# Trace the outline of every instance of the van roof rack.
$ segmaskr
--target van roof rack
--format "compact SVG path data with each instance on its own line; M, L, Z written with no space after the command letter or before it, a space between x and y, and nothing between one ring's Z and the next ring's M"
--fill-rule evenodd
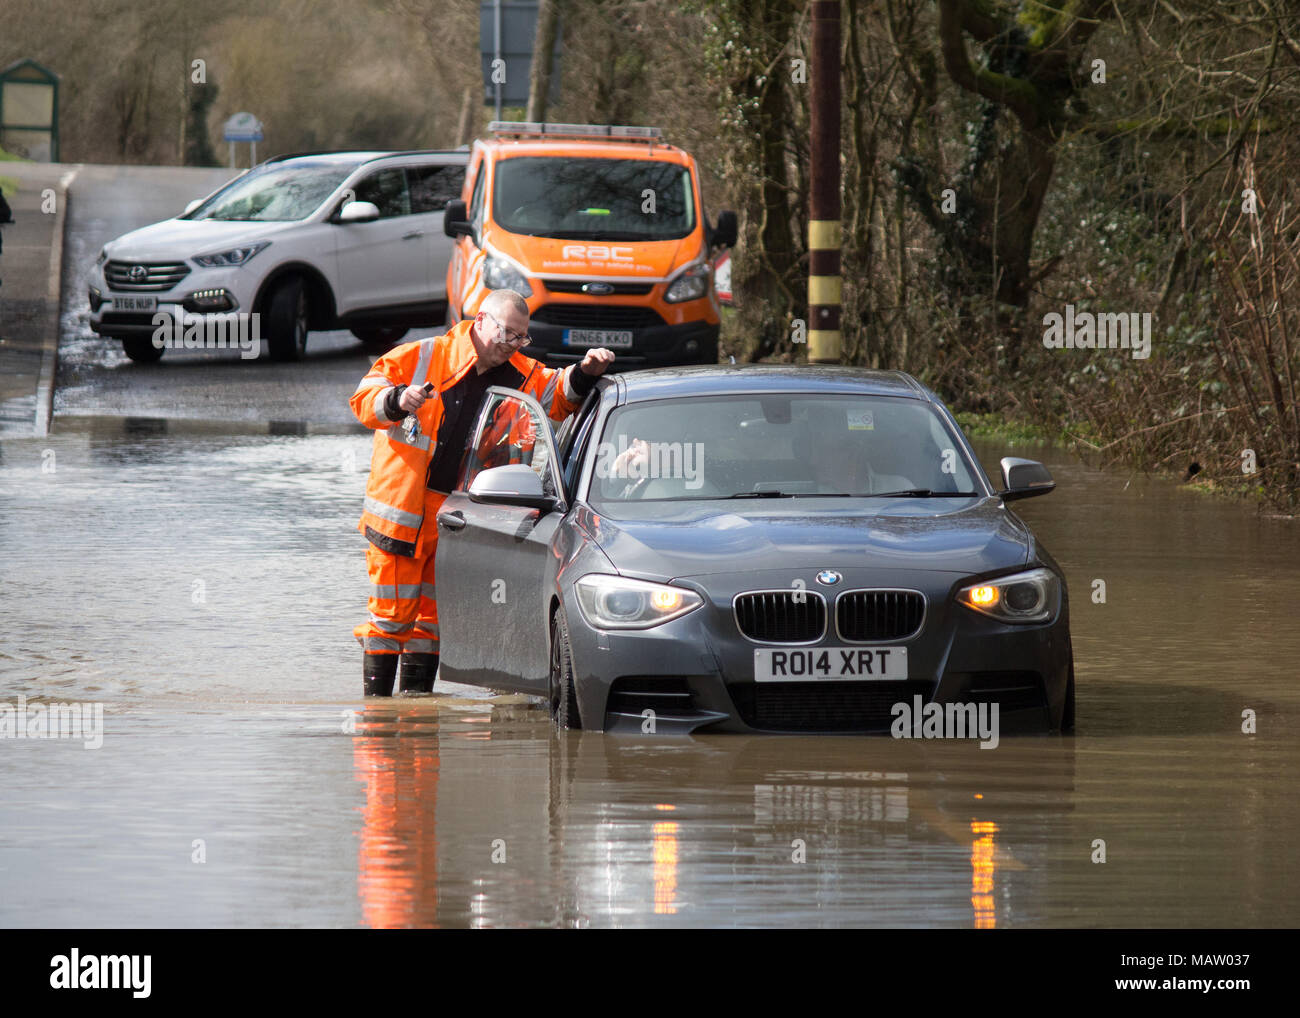
M565 137L606 138L624 140L639 140L651 143L662 139L662 131L658 127L623 125L611 125L493 121L488 126L488 131L498 137Z

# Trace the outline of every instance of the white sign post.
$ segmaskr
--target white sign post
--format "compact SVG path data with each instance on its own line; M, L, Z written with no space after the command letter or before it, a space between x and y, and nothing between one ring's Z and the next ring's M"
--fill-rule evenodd
M264 138L262 122L252 114L247 112L238 112L230 117L224 124L224 138L229 144L229 154L230 168L234 170L236 161L235 142L250 142L250 167L256 164L256 143Z

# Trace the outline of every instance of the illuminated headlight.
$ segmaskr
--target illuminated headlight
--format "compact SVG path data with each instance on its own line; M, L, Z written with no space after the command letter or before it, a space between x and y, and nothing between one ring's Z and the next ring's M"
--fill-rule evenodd
M958 601L968 607L1004 622L1025 623L1048 621L1056 615L1060 601L1060 582L1056 574L1044 567L965 587L958 592Z
M234 310L237 305L232 296L223 288L217 288L190 292L183 301L183 306L189 311L198 313L228 311Z
M489 289L511 289L526 297L532 296L532 290L525 277L512 265L503 259L487 255L483 269L483 283Z
M692 591L677 587L605 574L589 574L576 581L574 585L582 613L589 624L599 629L643 629L653 627L685 614L703 604L702 598Z
M697 299L706 295L708 291L710 270L707 265L701 264L692 267L683 272L668 288L664 296L664 301L672 303Z
M213 254L193 257L193 261L204 267L214 267L237 266L244 264L269 245L271 241L262 241L255 244L244 246Z

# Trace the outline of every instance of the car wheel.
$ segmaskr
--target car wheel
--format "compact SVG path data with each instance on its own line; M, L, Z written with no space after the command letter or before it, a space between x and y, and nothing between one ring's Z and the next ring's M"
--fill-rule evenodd
M1073 732L1075 725L1075 681L1073 660L1071 660L1066 690L1064 707L1062 715L1061 728L1062 733L1068 733Z
M124 337L122 341L124 352L128 358L137 363L151 363L160 360L165 352L164 348L153 345L152 337L136 336L138 337Z
M550 702L551 716L559 729L580 729L581 726L574 684L573 662L567 622L562 606L554 614L551 627Z
M410 330L402 327L376 327L374 328L355 328L350 330L355 337L368 347L376 348L382 351L388 349L404 336Z
M280 284L272 294L268 303L267 324L268 349L272 360L281 361L300 361L305 354L309 320L306 288L301 277L293 277Z

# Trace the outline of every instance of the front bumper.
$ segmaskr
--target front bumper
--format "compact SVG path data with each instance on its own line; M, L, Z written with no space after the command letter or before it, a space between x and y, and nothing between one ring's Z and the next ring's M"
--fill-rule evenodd
M111 288L101 266L96 266L88 278L89 325L92 331L106 338L120 339L154 334L161 324L173 332L187 328L193 323L207 326L220 322L232 327L239 324L241 315L246 319L255 295L255 279L234 267L215 269L193 269L175 286L165 290L124 290ZM157 302L152 310L124 309L114 306L118 300L134 300L139 298L152 298ZM224 295L215 306L205 307L199 295L218 293ZM159 314L168 315L170 322L161 322L155 318Z
M1030 625L1007 625L957 604L952 595L969 577L934 573L922 587L914 574L885 579L877 575L861 586L917 588L927 595L928 609L921 631L908 639L860 646L907 646L907 680L795 680L787 682L754 681L754 649L782 645L753 643L739 634L730 597L741 589L771 589L752 577L730 593L706 592L706 603L694 612L650 630L609 632L591 628L573 603L568 607L580 712L584 727L614 732L647 732L647 710L653 711L655 733L738 732L867 734L889 732L897 703L998 704L999 732L1047 731L1059 728L1071 662L1066 598L1054 621ZM849 646L831 629L814 647Z

